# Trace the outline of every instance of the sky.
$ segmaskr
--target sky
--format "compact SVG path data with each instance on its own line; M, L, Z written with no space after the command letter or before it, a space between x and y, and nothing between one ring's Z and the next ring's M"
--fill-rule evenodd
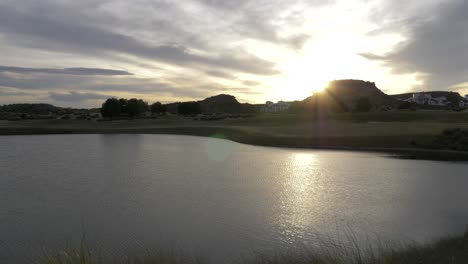
M98 107L108 97L141 98L149 102L170 102L196 100L223 93L235 95L240 102L262 103L268 100L301 100L324 88L329 81L340 79L359 79L375 82L380 89L390 94L436 90L457 91L463 95L468 92L468 1L462 0L201 0L100 0L0 0L0 104L42 102L71 107Z

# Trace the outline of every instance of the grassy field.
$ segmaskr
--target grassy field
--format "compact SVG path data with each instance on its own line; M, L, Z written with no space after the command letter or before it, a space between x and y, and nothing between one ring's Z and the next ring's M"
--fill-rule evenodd
M292 251L274 254L254 254L249 257L240 258L232 263L237 264L464 264L468 263L468 232L463 235L456 237L443 238L431 244L422 245L418 244L402 245L377 242L364 248L357 243L353 236L348 237L349 241L340 242L322 241L317 249L297 249ZM116 259L110 260L82 244L78 250L68 249L58 252L45 252L36 263L41 264L104 264L111 263L144 264L198 264L211 263L206 258L192 257L176 251L169 252L157 251L153 252L149 251L143 256L126 257L121 260ZM229 260L221 263L231 263Z
M242 143L269 146L308 148L326 148L385 151L409 153L408 157L418 157L450 160L455 159L468 160L468 154L460 153L453 151L431 151L426 148L444 129L459 127L468 129L468 113L461 113L441 111L400 111L396 112L356 113L335 114L327 118L317 119L309 116L288 114L263 114L247 118L215 121L199 121L188 118L173 116L166 116L155 119L125 120L115 121L61 120L40 120L0 121L0 135L32 134L115 133L130 133L173 134L203 136L221 135L225 138Z

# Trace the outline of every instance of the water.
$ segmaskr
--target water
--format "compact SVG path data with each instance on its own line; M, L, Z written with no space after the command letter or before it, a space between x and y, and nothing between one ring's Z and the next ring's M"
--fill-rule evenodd
M214 260L231 259L254 251L273 251L316 242L322 236L337 237L341 230L350 228L359 235L378 235L381 240L414 241L426 241L449 234L459 234L468 228L468 163L458 163L393 159L382 154L339 151L304 150L258 147L217 139L183 136L152 135L54 135L50 136L16 136L0 137L0 259L12 261L22 260L45 245L51 249L77 243L84 235L91 245L101 248L104 253L116 255L156 248L180 248L198 254L211 256Z

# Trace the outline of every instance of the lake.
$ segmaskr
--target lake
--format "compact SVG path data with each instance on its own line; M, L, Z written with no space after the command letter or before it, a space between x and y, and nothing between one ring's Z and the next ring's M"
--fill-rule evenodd
M425 242L449 234L462 234L468 227L468 163L439 162L395 159L379 153L272 148L245 145L214 138L162 135L52 135L48 136L0 136L0 259L14 262L29 258L45 245L52 249L76 244L84 236L91 246L101 248L104 254L123 254L157 248L179 248L202 255L211 256L214 260L231 259L256 251L268 252L315 244L321 237L340 238L344 230L350 230L359 236L377 237L382 240Z

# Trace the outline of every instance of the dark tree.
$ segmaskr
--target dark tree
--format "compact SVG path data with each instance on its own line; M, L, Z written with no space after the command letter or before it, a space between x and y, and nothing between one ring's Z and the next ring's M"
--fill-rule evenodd
M121 98L120 100L119 98L120 110L121 108L121 113L127 113L128 111L127 107L128 101L127 99Z
M328 103L328 109L333 113L339 113L348 112L349 110L346 104L339 100L330 100ZM371 109L367 110L368 111Z
M142 100L141 99L137 99L134 98L130 99L129 99L127 103L127 113L132 117L138 116L142 114L148 110L148 104Z
M409 109L413 106L412 103L408 102L405 102L401 103L398 107L398 109Z
M162 114L166 113L166 107L162 104L160 102L157 102L153 103L150 107L152 113L155 114Z
M109 98L102 104L101 113L103 116L104 117L112 118L120 115L121 114L121 110L119 102L119 100L115 98Z
M372 108L372 106L370 102L369 98L365 97L360 97L356 102L356 111L359 112L369 112Z
M305 108L305 103L301 101L295 101L291 103L288 109L288 112L291 113L297 114L300 113L304 113L306 111Z
M183 102L178 105L178 114L183 115L193 115L200 114L201 112L201 105L197 102Z

